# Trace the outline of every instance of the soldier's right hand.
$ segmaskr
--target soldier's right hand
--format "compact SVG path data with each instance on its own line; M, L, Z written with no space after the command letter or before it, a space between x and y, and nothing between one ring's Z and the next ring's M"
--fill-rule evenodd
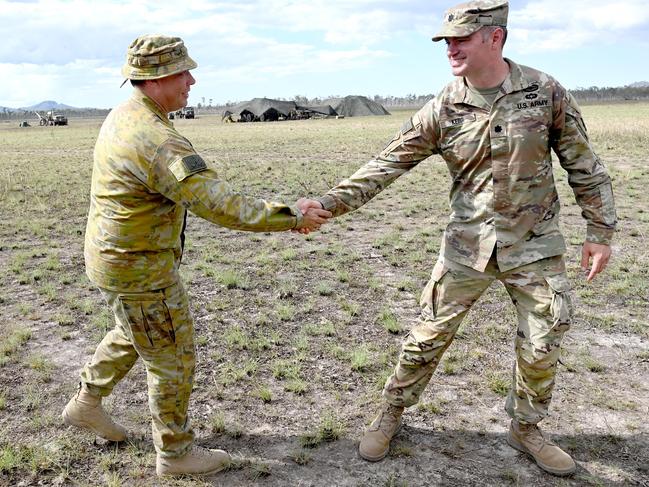
M301 199L296 203L303 215L302 221L294 230L303 234L307 234L314 230L318 230L322 224L326 223L332 216L332 212L322 209L321 204L317 201L313 200Z

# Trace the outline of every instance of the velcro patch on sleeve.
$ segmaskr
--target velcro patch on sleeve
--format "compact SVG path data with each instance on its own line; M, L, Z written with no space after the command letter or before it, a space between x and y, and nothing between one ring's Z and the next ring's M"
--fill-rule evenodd
M402 134L405 134L414 129L414 125L411 117L403 123L401 130Z
M207 169L207 166L204 160L197 154L192 154L176 160L169 165L169 169L174 175L178 181L182 181L192 175Z

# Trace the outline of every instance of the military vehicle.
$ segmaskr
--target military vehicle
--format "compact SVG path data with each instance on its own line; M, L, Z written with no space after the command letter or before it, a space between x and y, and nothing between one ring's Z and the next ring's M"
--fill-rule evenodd
M45 115L41 115L39 112L35 112L39 119L39 126L63 126L68 125L68 119L64 115L55 113L54 111L48 111Z
M59 126L68 125L68 118L61 114L52 114L51 117L52 122L51 124L56 126L59 125Z
M194 119L195 117L195 112L193 107L185 107L175 112L175 117L181 119L185 118L186 119Z

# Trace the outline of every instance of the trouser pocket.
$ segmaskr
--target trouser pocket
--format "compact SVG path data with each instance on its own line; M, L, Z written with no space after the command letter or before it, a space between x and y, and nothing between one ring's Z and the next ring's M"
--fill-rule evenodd
M427 314L434 318L437 316L439 299L439 288L441 281L449 269L444 266L443 262L438 260L434 267L429 281L424 288L420 297L420 305L422 309L422 313Z
M557 275L545 276L545 280L552 291L552 296L550 308L555 327L560 326L565 329L570 326L574 315L574 309L571 294L571 286L566 274L559 274Z
M126 326L130 329L134 345L143 349L159 349L175 344L175 332L169 310L165 301L163 292L148 292L146 293L120 293L117 298L117 310Z

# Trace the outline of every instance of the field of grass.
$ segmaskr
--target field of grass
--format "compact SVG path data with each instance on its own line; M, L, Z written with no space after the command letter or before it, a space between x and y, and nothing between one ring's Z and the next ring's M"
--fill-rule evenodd
M588 285L577 267L585 226L561 168L556 171L563 206L562 222L569 248L567 257L578 310L576 322L566 336L551 417L542 425L581 464L577 474L565 480L547 475L504 443L508 420L503 405L512 364L515 315L502 286L492 285L469 315L418 405L405 413L405 425L386 460L374 465L360 460L355 450L359 436L374 414L382 386L396 360L400 342L418 313L418 296L434 264L447 218L449 179L443 161L435 156L404 176L366 206L310 235L233 232L190 216L182 275L190 294L195 322L198 365L190 410L199 445L229 449L237 460L229 471L205 480L174 480L162 485L347 485L408 486L431 485L649 485L649 429L645 420L649 411L649 241L649 103L583 107L593 144L612 175L620 224L607 272ZM122 446L97 442L91 435L64 427L59 414L76 387L79 371L113 321L99 294L83 273L83 246L93 148L101 120L70 120L70 126L18 129L12 124L0 124L0 304L3 336L0 342L0 485L156 485L144 369L139 363L104 404L135 436ZM236 189L251 195L290 202L302 196L318 196L378 152L410 113L403 111L392 116L250 124L221 124L216 116L176 121L176 126Z

